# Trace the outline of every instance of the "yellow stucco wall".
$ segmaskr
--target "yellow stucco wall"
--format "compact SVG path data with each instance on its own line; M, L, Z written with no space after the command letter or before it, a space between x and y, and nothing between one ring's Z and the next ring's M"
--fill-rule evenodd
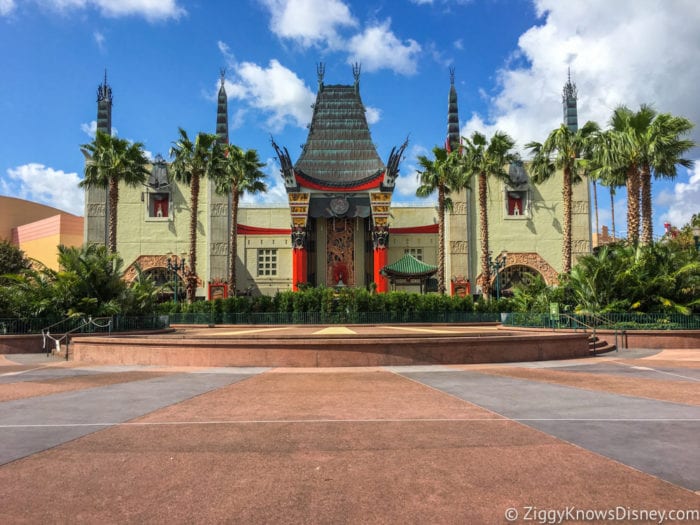
M540 185L530 185L532 206L529 214L513 217L507 215L505 204L505 187L502 181L492 179L489 183L489 226L491 250L495 255L505 250L511 253L537 253L557 272L561 272L562 222L561 174ZM145 186L137 188L120 187L120 202L118 218L118 250L127 267L143 255L163 256L168 253L180 254L189 252L189 188L175 183L171 189L172 204L167 218L148 218L148 190ZM292 254L290 234L286 232L278 235L239 235L237 259L238 289L242 291L251 288L257 293L271 294L291 288ZM206 281L227 278L220 257L227 251L228 235L221 226L227 222L220 217L226 205L213 194L208 182L204 179L201 183L198 228L198 254L197 271L204 284L197 294L206 296ZM461 219L467 221L466 238L452 239L448 222L446 245L448 258L445 275L447 282L456 274L474 280L480 272L478 250L480 240L475 190L466 193ZM244 205L239 208L239 224L257 227L289 230L291 219L287 205ZM437 265L438 234L394 234L389 239L389 263L397 261L408 250L420 249L424 262ZM589 203L587 183L574 186L573 209L573 250L575 254L589 253L590 249ZM391 227L398 228L430 225L438 222L435 205L415 206L394 205L391 210ZM258 276L258 253L260 249L277 249L277 273L271 276ZM468 268L454 268L449 256L451 250L467 254ZM323 274L324 258L317 259L319 276ZM215 255L220 258L215 264L211 263Z

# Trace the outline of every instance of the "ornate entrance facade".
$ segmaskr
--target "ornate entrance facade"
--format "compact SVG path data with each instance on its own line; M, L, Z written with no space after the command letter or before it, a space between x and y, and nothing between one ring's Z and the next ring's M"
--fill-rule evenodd
M386 165L380 158L372 141L359 91L360 65L353 66L354 85L324 85L324 67L321 63L318 68L318 91L308 136L298 160L294 164L286 148L273 144L279 159L289 201L292 224L293 255L292 260L292 289L297 290L300 284L339 286L356 286L371 281L375 283L379 292L388 291L388 281L379 272L387 263L389 209L400 160L408 142L392 150ZM313 271L312 259L325 267ZM309 242L314 235L316 242Z

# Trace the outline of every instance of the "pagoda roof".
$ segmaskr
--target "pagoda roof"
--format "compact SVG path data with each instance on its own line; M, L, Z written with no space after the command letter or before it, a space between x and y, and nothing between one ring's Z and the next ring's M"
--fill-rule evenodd
M413 256L409 254L405 254L402 258L395 262L384 267L380 272L384 275L396 278L412 278L429 277L437 272L438 267L424 263Z
M320 83L308 136L301 155L294 166L297 179L302 186L318 189L336 189L350 188L367 189L380 186L386 168L379 156L372 141L365 114L365 109L360 97L358 85L325 85Z

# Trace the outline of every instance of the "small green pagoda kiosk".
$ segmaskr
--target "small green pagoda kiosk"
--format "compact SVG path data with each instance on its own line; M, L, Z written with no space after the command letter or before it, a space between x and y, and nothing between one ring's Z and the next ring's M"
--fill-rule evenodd
M409 284L413 281L418 281L420 286L420 293L424 293L428 291L426 286L428 281L438 270L437 266L427 264L410 254L405 254L404 256L392 264L386 266L380 270L381 274L388 277L393 289L399 280Z

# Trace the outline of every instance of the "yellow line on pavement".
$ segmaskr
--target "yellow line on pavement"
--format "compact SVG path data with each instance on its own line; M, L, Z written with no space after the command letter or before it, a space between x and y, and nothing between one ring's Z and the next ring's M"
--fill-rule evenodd
M286 330L290 327L274 327L272 328L265 328L244 330L225 332L216 332L212 335L241 335L264 332L282 330ZM205 334L208 332L203 332L201 333Z
M389 328L398 330L402 330L415 332L432 333L437 333L454 334L459 332L452 330L431 329L425 328L410 327L396 326L385 326L385 328Z
M328 327L318 331L312 333L315 335L318 334L320 335L329 334L355 334L358 333L346 327Z

